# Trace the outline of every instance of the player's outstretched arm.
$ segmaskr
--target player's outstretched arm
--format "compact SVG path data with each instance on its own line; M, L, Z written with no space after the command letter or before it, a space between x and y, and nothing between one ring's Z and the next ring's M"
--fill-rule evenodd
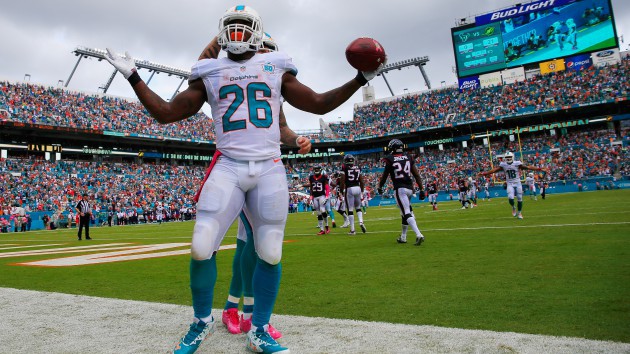
M492 174L493 174L501 170L501 168L502 167L498 166L488 171L482 172L479 173L480 176L486 176Z
M311 149L311 141L309 138L302 136L298 136L288 125L282 107L281 107L279 115L280 137L281 143L286 145L299 148L298 153L303 154L309 153Z
M520 165L520 168L523 169L535 171L543 171L547 172L548 171L544 168L536 167L537 166L525 165Z
M307 86L303 84L291 73L284 73L282 80L282 96L293 106L304 111L316 114L325 114L335 109L348 100L363 84L356 78L351 80L339 87L324 93L317 93Z
M109 48L107 48L106 60L112 64L129 82L140 101L153 117L160 123L164 124L174 122L188 118L199 112L203 104L207 99L205 86L201 80L197 80L190 82L188 88L176 96L172 101L168 102L164 100L149 88L140 77L135 66L135 62L127 51L124 58L116 54Z

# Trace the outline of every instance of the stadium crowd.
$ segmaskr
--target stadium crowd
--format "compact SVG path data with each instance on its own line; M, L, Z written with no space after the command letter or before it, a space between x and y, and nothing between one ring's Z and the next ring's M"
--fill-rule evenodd
M461 91L454 87L407 95L358 107L352 121L329 124L336 137L351 139L368 136L381 136L387 133L414 131L425 128L486 119L493 119L512 114L531 112L628 97L630 92L630 83L627 79L630 73L630 58L626 56L620 64L600 68L592 67L580 71L570 70L544 75L538 75L517 83L479 89ZM161 137L201 140L214 140L214 126L208 123L209 118L201 112L184 122L162 125L150 117L139 102L105 95L76 92L60 88L47 87L26 83L0 82L0 120L86 129L104 130L132 134L143 134ZM320 135L310 137L320 139Z
M204 166L174 166L170 165L75 161L45 161L40 158L18 159L0 159L0 199L1 215L13 215L16 207L23 207L27 212L36 211L54 211L57 217L68 218L72 222L78 195L85 192L91 196L94 210L94 216L106 220L109 212L118 214L113 218L120 224L133 223L141 215L143 220L155 219L155 213L159 205L167 219L181 219L194 208L193 199L204 173Z
M630 95L630 83L627 79L630 73L630 57L625 57L620 64L600 68L592 67L581 71L570 70L544 75L538 75L517 83L478 89L460 91L458 87L453 87L407 95L389 100L372 103L358 107L355 111L353 121L330 124L330 128L341 138L353 138L369 136L380 136L399 132L414 131L428 127L436 127L447 124L492 119L507 115L551 109L559 109L566 106L612 100Z
M440 150L435 146L425 148L424 152L415 154L415 161L421 175L426 181L435 181L441 191L456 190L456 178L461 175L476 178L479 172L491 169L491 164L497 164L497 157L508 151L515 152L518 160L522 158L524 163L548 168L550 172L544 175L538 174L538 180L550 182L585 179L599 177L610 177L617 171L623 176L630 176L630 158L627 148L630 138L627 128L618 137L614 132L607 130L587 130L568 132L563 135L552 135L548 133L522 135L520 147L518 140L511 141L507 135L492 141L490 147L472 142L466 149L457 143ZM302 162L294 164L287 168L300 177L291 179L290 186L296 191L302 189L295 186L306 186L310 169L315 165L321 165L325 170L333 173L340 170L340 161L322 164L315 161L310 163ZM372 155L358 155L358 161L370 190L374 189L383 169L377 154ZM501 172L495 180L489 180L489 185L493 186L496 181L502 183L503 179ZM490 159L489 150L491 151L494 158ZM619 144L611 144L614 140ZM622 147L625 141L626 148Z
M0 110L7 110L0 116L0 120L4 120L24 123L57 126L91 130L100 130L131 134L143 134L160 137L165 137L200 140L215 140L213 124L208 124L209 119L202 111L184 122L162 125L149 116L147 112L139 102L116 97L71 91L60 88L47 87L26 83L13 84L5 81L0 83Z
M0 215L15 216L17 206L29 211L53 211L53 222L72 224L77 196L87 191L92 199L95 213L103 223L114 212L114 223L121 224L156 221L158 209L163 212L164 220L190 219L194 213L193 199L205 171L205 166L176 166L167 164L81 161L45 161L41 157L0 159ZM630 141L629 130L624 128L619 136L610 130L590 130L566 131L552 136L548 132L522 135L520 147L517 139L511 142L508 136L494 138L489 147L472 142L464 149L460 143L454 143L441 150L435 146L425 147L424 152L413 153L420 173L426 181L436 181L441 191L456 190L455 178L462 175L475 178L479 172L491 169L491 163L497 164L496 157L508 151L515 152L518 160L522 157L524 163L549 168L549 174L537 176L538 180L548 182L585 179L596 177L610 177L617 171L623 176L630 176L630 158L627 147ZM329 175L341 170L342 156L329 162L297 160L286 161L287 177L291 192L307 192L308 178L314 165L320 165ZM383 170L379 154L357 155L357 162L364 173L367 189L373 193ZM290 196L292 205L308 205L308 197L294 193ZM502 176L498 175L496 181L502 183ZM490 187L495 181L488 180ZM493 158L488 157L491 149ZM486 181L480 180L480 186Z

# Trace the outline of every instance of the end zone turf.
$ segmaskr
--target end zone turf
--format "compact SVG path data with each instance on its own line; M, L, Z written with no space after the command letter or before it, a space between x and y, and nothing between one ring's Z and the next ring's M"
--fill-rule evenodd
M186 306L72 295L5 288L0 288L0 352L13 353L157 353L170 351L186 329L191 318L190 307ZM436 327L294 316L273 315L272 323L283 332L284 336L280 341L289 347L293 353L345 353L568 353L630 353L630 344L574 338ZM202 344L198 353L245 353L244 335L230 335L222 324L217 324L217 331ZM214 317L220 320L220 310L214 310Z

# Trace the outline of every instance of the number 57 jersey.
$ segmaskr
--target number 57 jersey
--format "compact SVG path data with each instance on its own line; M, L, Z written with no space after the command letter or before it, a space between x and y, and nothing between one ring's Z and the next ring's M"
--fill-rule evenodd
M282 102L281 89L283 73L288 72L296 76L297 70L288 56L282 51L255 55L250 59L239 63L226 58L200 60L191 69L190 81L202 79L205 86L215 128L217 149L227 156L236 160L258 161L280 157L280 140L279 115Z

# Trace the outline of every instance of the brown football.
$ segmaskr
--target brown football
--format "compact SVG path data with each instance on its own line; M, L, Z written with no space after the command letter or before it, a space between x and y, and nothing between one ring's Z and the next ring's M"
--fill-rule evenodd
M347 60L351 66L358 70L367 72L376 70L380 65L386 61L386 54L384 49L379 42L372 38L363 37L354 40L346 47L346 56Z

